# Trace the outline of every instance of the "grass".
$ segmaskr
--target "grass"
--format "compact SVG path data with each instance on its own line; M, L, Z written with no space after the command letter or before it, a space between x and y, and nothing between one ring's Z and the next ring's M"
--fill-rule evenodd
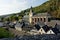
M7 38L15 36L10 32L3 28L0 28L0 38Z

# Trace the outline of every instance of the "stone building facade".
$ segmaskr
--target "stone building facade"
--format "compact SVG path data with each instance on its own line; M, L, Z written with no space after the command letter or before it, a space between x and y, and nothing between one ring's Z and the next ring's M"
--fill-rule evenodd
M29 23L32 24L36 24L38 22L44 22L46 24L49 20L51 17L48 13L37 13L35 16L32 9L32 6L29 13Z

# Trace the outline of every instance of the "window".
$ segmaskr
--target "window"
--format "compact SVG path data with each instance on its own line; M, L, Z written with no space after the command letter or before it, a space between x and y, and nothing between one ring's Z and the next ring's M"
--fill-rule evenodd
M42 22L42 17L41 20Z
M39 19L38 17L38 21L39 23Z
M42 29L41 30L42 32Z
M44 17L44 22L46 22L46 19Z
M35 17L35 21L36 23L36 19Z

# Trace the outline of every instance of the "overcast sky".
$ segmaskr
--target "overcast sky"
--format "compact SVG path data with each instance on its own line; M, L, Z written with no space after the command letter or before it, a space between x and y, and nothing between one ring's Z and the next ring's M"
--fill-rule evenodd
M40 5L48 0L0 0L0 15L4 15L14 13L20 12L20 11L31 7L32 5L34 7Z

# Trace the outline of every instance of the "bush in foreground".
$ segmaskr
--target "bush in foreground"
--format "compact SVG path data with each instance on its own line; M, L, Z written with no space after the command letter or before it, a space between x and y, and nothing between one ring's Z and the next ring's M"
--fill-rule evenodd
M13 37L13 34L5 29L4 28L0 28L0 38L6 38Z

